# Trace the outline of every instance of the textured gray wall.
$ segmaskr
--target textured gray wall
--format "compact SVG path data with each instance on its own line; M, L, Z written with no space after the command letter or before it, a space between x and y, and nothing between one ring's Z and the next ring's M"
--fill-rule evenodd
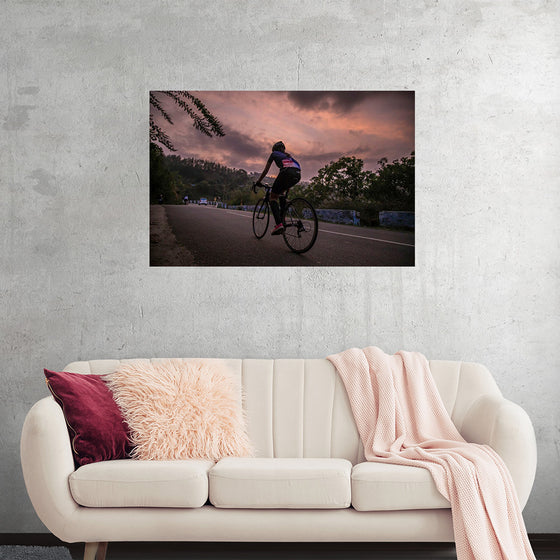
M0 200L1 403L0 532L43 531L26 496L19 465L18 442L24 416L33 402L46 394L41 367L59 368L76 359L153 356L320 357L354 346L378 345L388 351L420 350L431 358L479 361L491 368L505 394L527 409L536 426L540 462L535 489L525 512L530 532L560 532L559 453L559 261L559 98L558 3L542 1L282 1L90 2L9 0L3 3L0 93L1 97ZM408 89L417 91L417 243L415 268L298 269L152 268L148 267L148 93L149 89Z

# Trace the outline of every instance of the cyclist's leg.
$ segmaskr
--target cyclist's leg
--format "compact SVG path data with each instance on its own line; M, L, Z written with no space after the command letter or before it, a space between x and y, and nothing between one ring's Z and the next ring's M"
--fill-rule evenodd
M283 218L286 206L286 201L287 191L293 186L298 183L301 177L299 170L292 168L288 168L279 172L279 173L272 187L271 194L271 208L277 224L279 224ZM278 199L280 199L280 206L278 206ZM276 210L278 213L278 218L275 212Z
M281 221L281 216L280 209L278 201L278 195L273 193L271 193L270 200L270 206L276 225L278 225Z
M280 212L283 221L284 217L287 203L287 198L288 192L286 189L283 194L279 196Z
M276 178L272 186L270 196L270 205L275 221L276 225L280 224L282 220L282 216L280 207L278 202L280 195L287 189L284 185L286 179L286 175L281 171Z
M301 179L301 175L299 171L291 167L289 171L290 171L288 179L286 181L286 190L283 197L281 197L280 202L281 215L284 217L287 204L287 198L289 189L296 185Z

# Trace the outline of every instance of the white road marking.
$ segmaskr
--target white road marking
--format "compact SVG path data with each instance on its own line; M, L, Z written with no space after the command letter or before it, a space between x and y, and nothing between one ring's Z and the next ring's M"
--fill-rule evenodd
M226 213L239 216L248 218L252 219L252 214L250 215L241 214L237 212L226 211Z
M356 238L379 242L392 244L410 247L415 247L415 245L411 244L393 241L382 239L370 237L331 231L323 229L319 229L319 233L320 232ZM236 212L226 211L226 213L243 217L252 219L252 215L246 215Z
M411 247L414 247L414 244L410 244L381 239L364 236L331 231L322 229L318 229L321 232L357 238L386 243L399 245Z

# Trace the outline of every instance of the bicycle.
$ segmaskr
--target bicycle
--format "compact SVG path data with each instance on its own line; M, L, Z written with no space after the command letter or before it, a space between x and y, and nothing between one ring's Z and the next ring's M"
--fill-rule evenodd
M282 220L284 227L283 238L287 246L294 252L300 254L310 250L316 241L318 232L318 219L315 209L308 201L301 197L291 200L287 199L289 188L286 194L280 196L285 198L285 208ZM272 186L261 183L253 183L253 192L257 193L257 187L265 188L265 196L257 202L253 212L253 231L258 240L263 238L268 229L270 218L270 195Z

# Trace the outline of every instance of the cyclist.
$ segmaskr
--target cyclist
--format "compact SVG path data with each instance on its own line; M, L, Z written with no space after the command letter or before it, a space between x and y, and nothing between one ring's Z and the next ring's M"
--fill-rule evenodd
M276 225L270 235L280 235L284 230L284 225L281 220L285 210L286 199L285 194L287 190L297 184L301 178L301 169L300 164L287 152L283 141L278 141L272 147L272 152L261 175L255 184L259 185L266 176L270 168L273 160L279 168L279 172L272 186L270 198L270 205ZM280 204L277 202L280 198Z

